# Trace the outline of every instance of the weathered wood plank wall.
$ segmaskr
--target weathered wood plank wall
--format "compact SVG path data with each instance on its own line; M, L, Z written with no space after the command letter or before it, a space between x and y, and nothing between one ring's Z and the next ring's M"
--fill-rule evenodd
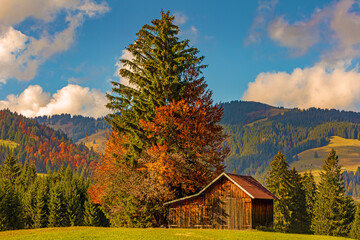
M192 228L205 228L228 229L247 229L270 224L272 222L273 214L273 200L252 199L244 192L227 178L222 178L208 188L205 192L198 196L193 198L170 204L169 209L169 215L168 219L169 223L169 227Z

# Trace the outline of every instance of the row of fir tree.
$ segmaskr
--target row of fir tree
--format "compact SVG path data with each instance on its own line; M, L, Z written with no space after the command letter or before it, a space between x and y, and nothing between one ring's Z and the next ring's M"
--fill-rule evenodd
M354 201L350 196L346 196L342 172L338 157L335 150L331 150L323 166L318 184L315 183L314 177L311 172L300 175L294 167L289 171L289 166L283 154L279 151L270 164L270 169L266 181L268 189L274 193L278 198L274 204L274 218L273 227L275 231L298 233L312 233L320 235L343 236L349 236L356 239L360 239L360 206L355 206Z
M37 174L34 166L26 162L22 164L17 163L16 159L10 154L5 160L2 166L0 166L0 230L9 230L27 228L58 227L73 226L108 226L108 222L99 207L91 202L88 195L89 179L85 175L85 170L79 172L75 172L69 167L62 167L57 171L50 171L49 169L47 174Z

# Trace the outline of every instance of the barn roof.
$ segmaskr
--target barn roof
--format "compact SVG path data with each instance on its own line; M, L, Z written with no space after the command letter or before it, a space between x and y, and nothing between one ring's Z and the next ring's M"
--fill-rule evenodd
M238 175L226 173L224 172L217 177L210 183L199 192L193 195L185 197L168 202L164 203L164 205L166 205L180 201L188 199L199 196L200 195L208 188L213 184L219 180L220 178L225 177L227 178L243 191L251 198L254 199L277 199L275 195L273 194L268 190L252 177L250 176Z

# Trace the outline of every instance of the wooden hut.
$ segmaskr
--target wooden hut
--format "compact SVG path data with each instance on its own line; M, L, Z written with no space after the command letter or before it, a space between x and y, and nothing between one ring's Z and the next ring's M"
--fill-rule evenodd
M168 221L169 227L190 228L206 228L229 229L249 229L261 226L268 226L272 224L273 220L273 202L276 198L271 192L250 176L244 176L225 173L222 173L198 193L190 196L164 203L169 209Z

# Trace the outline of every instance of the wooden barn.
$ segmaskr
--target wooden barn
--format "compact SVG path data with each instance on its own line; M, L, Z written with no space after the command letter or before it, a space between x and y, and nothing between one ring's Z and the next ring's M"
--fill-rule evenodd
M206 228L229 229L249 229L261 226L268 226L272 224L273 220L273 203L276 197L258 182L250 176L245 176L223 173L215 179L198 193L190 196L165 203L169 210L168 221L169 227L188 228Z

